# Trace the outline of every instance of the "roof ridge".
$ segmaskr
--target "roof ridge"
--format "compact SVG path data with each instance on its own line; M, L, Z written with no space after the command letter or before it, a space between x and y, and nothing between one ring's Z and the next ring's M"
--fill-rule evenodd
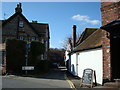
M88 32L88 30L94 30L92 29L96 30L94 31L93 32L91 35L96 31L100 28L84 28L86 29L84 30L79 38L76 43L77 46L84 41L84 39L81 43L81 41L85 35L86 32ZM85 39L86 40L90 35ZM80 42L79 43L79 41L80 41Z
M86 41L94 34L99 30L101 29L99 28L90 35L82 42L77 46L74 48L76 48L80 45L84 43Z
M42 24L40 25L44 24L42 25L48 25L48 23L37 23L39 22L35 23L29 22L31 24Z

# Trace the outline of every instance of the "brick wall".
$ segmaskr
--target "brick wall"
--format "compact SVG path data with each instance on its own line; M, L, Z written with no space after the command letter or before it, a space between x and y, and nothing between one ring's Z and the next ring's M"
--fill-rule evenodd
M104 79L108 79L111 80L111 64L110 60L111 62L110 51L110 39L106 38L106 31L102 30L103 35L102 38L103 52L103 77Z
M112 21L120 18L120 2L102 2L101 4L102 8L101 6L102 18L102 25L104 25Z
M102 25L105 25L110 22L114 20L116 20L120 18L120 2L101 2L101 7L102 21ZM102 39L103 43L102 41L103 49L103 77L104 79L108 79L111 80L111 74L112 72L111 67L111 63L110 48L110 39L106 37L108 36L106 34L108 33L109 36L109 33L104 30L102 30L103 34ZM101 0L103 1L105 0Z

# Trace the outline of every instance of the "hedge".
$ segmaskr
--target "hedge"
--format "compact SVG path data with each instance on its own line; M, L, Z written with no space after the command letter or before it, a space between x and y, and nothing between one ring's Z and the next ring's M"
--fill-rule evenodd
M25 48L26 42L21 40L15 39L7 39L6 44L6 68L7 72L14 73L22 73L22 66L25 66L25 61L26 47Z
M38 62L39 61L41 60L37 58L42 54L44 54L45 48L44 44L38 41L32 41L31 43L29 57L29 63L28 61L29 65L34 65L35 66Z
M25 74L25 71L22 71L22 66L26 66L26 56L25 58L26 52L26 46L27 42L22 40L14 39L8 39L6 43L6 68L7 72L18 74ZM50 67L49 62L48 60L42 60L39 58L38 57L42 54L44 54L45 49L45 45L42 43L38 41L32 41L30 46L30 50L28 54L28 66L34 66L35 68L35 70L33 71L28 71L28 74L36 74L43 73L48 71Z

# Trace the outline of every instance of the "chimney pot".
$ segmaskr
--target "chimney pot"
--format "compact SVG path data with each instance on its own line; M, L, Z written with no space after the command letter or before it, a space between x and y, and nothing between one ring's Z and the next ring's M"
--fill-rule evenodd
M23 13L22 12L21 3L17 4L17 7L15 8L15 12Z
M37 21L32 21L32 23L37 23Z
M74 49L76 42L76 25L73 25L73 30L72 43Z

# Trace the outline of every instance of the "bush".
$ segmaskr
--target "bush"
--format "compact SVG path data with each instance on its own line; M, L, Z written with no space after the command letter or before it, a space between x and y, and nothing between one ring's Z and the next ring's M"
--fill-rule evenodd
M26 56L25 58L26 52L26 44L27 42L22 40L14 39L8 39L6 43L6 68L7 72L11 72L12 74L12 72L16 74L21 74L26 72L24 71L22 71L22 66L26 66ZM28 71L28 74L33 74L44 73L48 71L49 69L49 61L47 60L41 60L36 57L41 56L39 55L44 54L45 49L45 45L41 43L38 41L32 41L30 47L30 51L28 57L28 66L34 66L35 68L35 70L33 71Z
M22 73L22 66L25 66L25 61L26 47L25 48L26 42L21 40L15 39L7 39L6 44L6 68L7 72Z
M31 43L29 57L29 64L30 66L34 66L35 68L35 70L33 71L29 71L29 73L34 74L38 74L47 72L49 69L49 61L47 60L40 60L42 59L37 57L41 57L41 54L44 54L45 50L45 45L42 43L38 41L32 41Z
M44 43L43 45L41 42L37 41L32 41L31 43L29 57L29 63L28 61L29 65L37 66L36 65L40 60L39 61L37 57L44 53L45 49Z

